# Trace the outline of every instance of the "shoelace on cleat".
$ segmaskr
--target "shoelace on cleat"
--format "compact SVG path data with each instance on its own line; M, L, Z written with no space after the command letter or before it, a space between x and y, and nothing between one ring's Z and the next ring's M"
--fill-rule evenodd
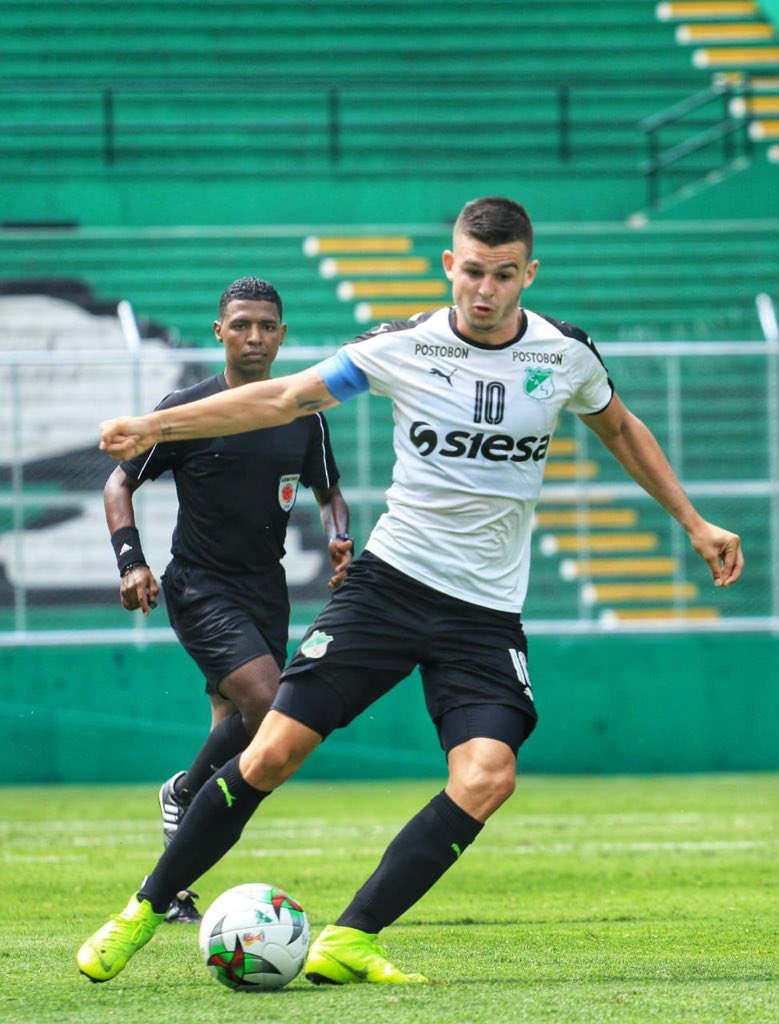
M102 948L114 949L129 942L136 944L147 935L151 937L155 929L153 923L142 919L133 922L120 913L112 916L112 922L116 927L112 928L101 940L100 944ZM133 923L134 929L129 934L125 926Z
M388 960L388 951L379 941L375 939L370 942L373 951L384 958Z

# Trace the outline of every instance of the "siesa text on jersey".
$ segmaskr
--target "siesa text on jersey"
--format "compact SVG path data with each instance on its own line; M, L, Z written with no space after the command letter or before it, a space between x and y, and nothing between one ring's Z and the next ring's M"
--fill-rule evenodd
M446 433L442 447L438 448L437 454L449 458L463 458L474 459L480 456L489 461L497 462L502 461L523 462L531 460L538 462L543 460L547 453L551 434L541 436L527 436L516 440L507 434L486 434L482 431L474 432L463 430L454 430ZM411 425L409 436L411 442L423 456L428 456L436 450L439 440L436 432L428 422L416 421Z

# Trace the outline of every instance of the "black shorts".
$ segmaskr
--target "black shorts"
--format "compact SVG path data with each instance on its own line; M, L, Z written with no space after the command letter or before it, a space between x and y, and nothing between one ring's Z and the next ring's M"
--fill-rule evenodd
M475 735L505 740L515 751L534 728L537 719L527 668L527 647L519 615L480 607L442 594L400 573L367 551L350 565L346 582L338 589L308 631L282 677L282 684L273 706L325 736L348 723L419 665L428 709L445 751Z
M198 665L206 678L206 692L218 694L218 684L228 674L254 658L270 654L281 669L286 659L289 616L289 604L284 570L280 564L270 567L266 573L220 576L174 558L165 570L162 581L170 623L182 645Z

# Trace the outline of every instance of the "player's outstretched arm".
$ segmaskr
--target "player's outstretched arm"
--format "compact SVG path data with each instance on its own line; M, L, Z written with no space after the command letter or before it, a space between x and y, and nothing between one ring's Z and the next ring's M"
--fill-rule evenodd
M739 536L703 519L691 503L656 440L644 423L627 409L615 394L608 406L602 413L581 417L635 480L671 514L687 532L694 550L708 563L715 586L725 587L735 582L741 574L744 562Z
M333 407L338 404L315 369L311 368L289 376L243 385L197 401L159 410L145 415L105 420L100 426L101 437L99 447L116 459L127 459L139 454L160 442L229 435L291 422L295 418Z

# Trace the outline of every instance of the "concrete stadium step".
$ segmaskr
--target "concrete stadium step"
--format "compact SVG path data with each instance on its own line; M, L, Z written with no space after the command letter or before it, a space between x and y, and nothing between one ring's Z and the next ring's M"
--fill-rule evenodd
M539 539L540 552L549 557L564 553L615 552L655 551L659 545L659 536L652 532L587 533L561 534L542 533Z
M741 21L732 23L718 22L707 24L683 24L676 27L675 34L676 42L682 44L722 43L747 43L767 41L773 39L776 34L776 30L770 22L760 21Z
M730 101L729 109L732 116L743 117L761 117L767 115L779 115L779 95L768 95L764 96L738 97Z
M60 26L32 25L22 27L4 26L2 49L10 58L21 52L51 52L54 58L91 52L117 59L124 48L130 61L147 53L156 45L160 35L165 35L167 57L186 60L208 48L215 52L205 54L204 67L217 66L222 60L254 51L262 61L272 52L278 57L306 49L313 58L342 47L348 56L373 52L379 59L423 44L429 55L451 48L463 49L471 39L474 56L488 53L490 43L505 45L521 42L524 52L583 48L599 52L639 51L637 25L614 20L605 25L591 25L584 20L551 25L543 21L507 20L496 36L493 16L473 14L467 21L442 20L437 16L426 16L422 7L411 22L399 15L395 20L332 23L310 19L308 23L258 27L256 20L241 31L235 25L228 33L208 25L194 26L180 15L162 21L158 18L123 32L113 24L80 24L77 32L65 33ZM662 51L674 37L674 31L662 23L649 21L641 25L640 35L648 48ZM219 46L214 48L214 36L219 36Z
M257 162L258 170L275 156L268 152L266 131L273 132L274 149L286 154L295 148L304 153L310 148L323 155L331 156L331 129L325 117L305 121L281 119L265 124L250 121L228 125L179 119L158 121L152 125L121 119L112 121L110 144L116 158L130 154L142 156L154 150L171 151L169 159L198 157L204 141L236 150L239 155L249 153ZM403 148L414 147L414 152L458 152L452 134L467 137L469 147L511 152L526 159L533 155L522 147L541 145L558 155L561 147L559 125L542 118L522 118L515 113L514 120L495 117L477 125L453 117L419 120L344 119L339 123L336 160L372 147L383 146L385 159L390 159ZM105 134L103 120L94 119L65 123L36 120L26 128L11 124L0 128L0 146L10 151L13 144L27 152L36 152L46 147L56 153L56 145L50 141L50 133L59 132L57 145L75 153L92 148L104 152ZM590 149L599 150L611 144L614 149L645 156L645 140L634 119L611 119L569 120L566 129L566 143L573 157ZM686 134L667 132L669 144Z
M258 118L261 109L263 122L272 125L283 120L307 120L328 113L329 91L327 84L284 83L260 87L246 83L227 84L215 78L209 87L181 83L172 97L164 83L111 82L115 119L124 123L147 117L174 122L184 117L199 125L213 123L223 128L226 114L239 92L249 121ZM559 116L560 87L566 87L570 118L574 121L608 116L620 121L637 120L686 97L696 84L694 77L675 85L645 83L640 89L626 82L598 83L578 81L524 82L516 78L502 87L479 83L480 116L490 123L516 117L518 100L532 105L533 117ZM377 101L388 104L395 120L414 118L456 121L474 100L473 88L451 83L410 88L386 82L375 83L370 89L353 82L338 83L339 115L344 124L355 124L375 118ZM2 120L8 124L21 124L35 116L76 124L90 117L103 119L105 85L99 81L77 87L34 83L34 87L17 85L14 81L0 80L5 106Z
M313 25L341 31L353 24L407 28L412 18L414 24L440 30L446 22L484 24L491 29L501 14L516 14L516 4L508 0L494 0L488 13L473 8L473 4L433 0L421 7L412 0L384 3L374 0L369 4L319 3L308 1L281 5L268 3L230 3L228 7L220 3L202 2L187 8L188 26L223 33L238 29L255 29L260 25L267 31L308 28ZM87 3L72 0L66 7L41 7L31 12L29 3L4 2L0 6L5 26L19 30L52 26L71 30L74 23L117 30L148 29L180 22L180 4L136 1L130 6L113 10L98 2ZM648 20L646 2L587 3L558 0L555 4L522 12L521 24L548 29L576 22L587 25L646 24Z
M695 50L692 54L692 64L697 68L704 69L736 68L741 69L769 70L773 71L779 61L779 46L766 46L740 47L714 47Z
M256 48L240 49L220 59L206 59L199 52L179 53L159 50L156 42L147 46L117 48L116 53L55 49L47 53L31 53L24 47L6 51L3 57L3 74L6 79L37 77L83 79L86 66L92 80L102 78L110 82L123 79L181 76L200 78L220 75L224 70L224 58L262 65L264 74L300 76L301 54L295 51L287 53L271 49L257 52ZM564 68L569 77L579 76L596 80L602 79L604 73L595 71L607 64L610 77L622 74L626 77L640 74L650 79L681 73L679 62L665 44L611 51L603 45L581 45L573 51L567 47L546 47L523 51L521 69L522 76L547 78L554 67ZM453 74L453 68L478 65L473 48L465 45L434 53L424 49L401 48L398 52L374 48L370 53L359 47L333 49L317 54L308 54L305 63L307 78L332 79L333 61L349 65L351 76L375 77L377 66L389 73L419 76L419 67L424 66L426 76L461 79L461 73ZM483 69L490 75L517 74L517 46L498 47L494 44L483 53ZM709 62L706 67L732 66ZM756 66L770 66L768 59Z
M618 624L645 623L650 621L660 624L664 623L702 621L715 620L720 617L720 610L712 606L699 606L695 607L671 607L651 609L605 609L601 612L599 617L604 626L611 627Z
M774 140L779 138L779 119L771 120L756 120L751 123L749 127L749 135L753 140L758 141Z
M22 154L0 139L0 161L6 178L21 179L26 169L32 178L50 176L55 165L59 176L76 176L88 180L121 180L122 175L168 182L186 175L191 179L215 182L262 175L274 178L300 178L336 175L385 176L394 174L423 179L449 171L456 176L469 176L474 160L493 160L493 173L508 174L520 159L526 174L536 176L548 172L550 176L569 178L572 172L584 177L598 173L605 178L635 178L640 152L627 144L609 152L605 144L578 143L571 159L561 160L558 146L550 140L543 143L530 139L518 146L498 141L471 146L468 152L454 150L451 143L442 139L440 145L410 141L395 145L389 155L382 155L368 142L341 147L337 160L330 155L328 142L324 137L312 143L290 143L265 156L260 145L252 154L244 143L241 156L231 161L229 176L224 171L224 165L202 150L211 146L211 138L183 147L168 135L143 146L113 144L110 157L102 140L96 138L90 144L69 147L39 143ZM703 160L680 177L687 181L713 169L711 160Z
M664 2L658 3L655 10L658 18L663 21L684 19L743 18L760 15L760 5L752 0L679 0L679 2Z

